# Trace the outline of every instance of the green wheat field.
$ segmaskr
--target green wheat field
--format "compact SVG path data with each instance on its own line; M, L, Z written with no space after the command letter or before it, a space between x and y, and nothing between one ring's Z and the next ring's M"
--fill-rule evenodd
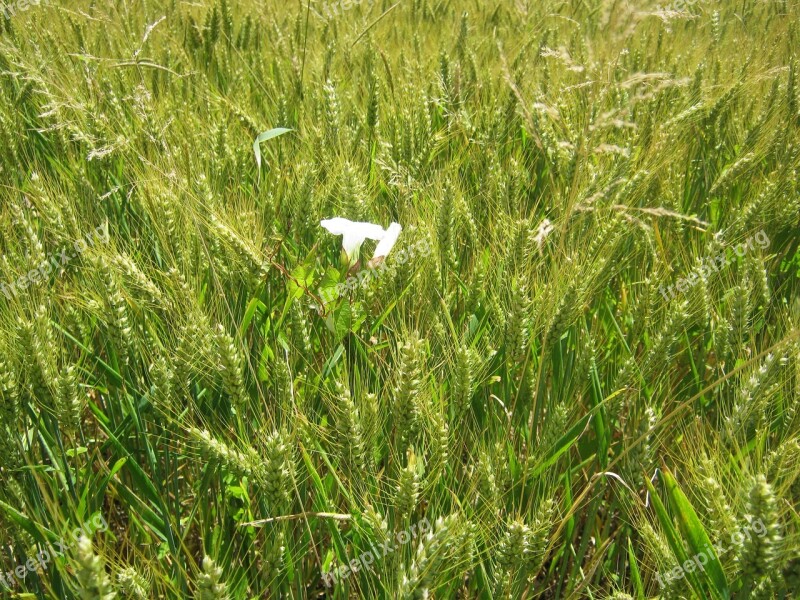
M16 0L0 7L0 597L12 599L307 599L792 599L800 596L800 1L790 0Z

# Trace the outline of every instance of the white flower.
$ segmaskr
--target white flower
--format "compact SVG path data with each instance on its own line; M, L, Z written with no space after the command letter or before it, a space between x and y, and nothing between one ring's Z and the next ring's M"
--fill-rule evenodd
M340 217L320 221L320 225L334 235L343 235L342 245L350 265L354 264L358 260L360 248L365 239L369 239L379 241L375 256L386 256L396 241L402 228L398 223L392 223L388 231L376 224L364 222L356 222ZM382 254L377 254L379 249Z
M395 244L402 230L402 226L394 221L385 232L384 236L377 245L371 262L375 262L384 259L389 253Z

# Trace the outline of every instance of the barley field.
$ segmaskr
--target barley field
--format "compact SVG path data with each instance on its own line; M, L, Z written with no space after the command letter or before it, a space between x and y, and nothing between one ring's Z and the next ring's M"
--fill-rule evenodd
M14 0L0 10L0 597L19 599L579 599L788 599L800 597L800 86L800 2L792 0Z

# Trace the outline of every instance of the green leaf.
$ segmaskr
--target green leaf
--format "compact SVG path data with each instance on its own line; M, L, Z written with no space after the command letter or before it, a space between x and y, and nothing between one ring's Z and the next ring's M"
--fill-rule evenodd
M571 448L584 431L592 416L590 412L582 418L553 445L548 451L542 461L535 465L530 475L531 479L537 477L558 460L558 458Z
M40 524L35 522L13 507L0 500L0 509L5 513L7 518L24 530L36 540L41 543L54 542L59 540L58 536L44 527Z
M293 299L301 298L306 289L310 288L313 282L313 265L307 264L300 264L292 271L291 276L287 281L287 291L289 296Z
M292 129L284 128L273 128L258 135L255 140L253 146L257 164L260 170L261 165L261 160L260 143L292 131Z
M628 540L628 557L631 575L636 593L636 600L645 600L645 596L644 589L637 563L630 538Z
M672 520L667 511L660 497L649 479L645 478L645 483L648 489L654 510L664 532L667 538L667 541L679 565L684 565L689 558L683 544L682 540L673 526ZM694 590L702 598L706 597L705 592L699 581L695 572L684 571L687 579Z
M116 490L124 496L129 503L139 506L139 511L143 519L165 540L169 541L174 551L174 539L169 521L169 513L154 483L109 427L98 418L97 422L105 433L108 439L103 446L104 450L109 447L115 448L126 460L122 465L126 467L125 471L130 475L135 485L134 487L138 493L135 493L121 480ZM142 496L160 511L160 515L147 506L145 502L137 496L140 492ZM99 417L103 412L91 401L89 405L95 415Z
M269 345L265 344L262 349L258 365L258 371L257 375L259 381L268 381L270 377L270 364L274 358L274 354Z
M328 358L323 366L322 375L321 380L325 380L335 368L338 363L341 359L344 353L344 346L341 344L339 344L332 356Z
M344 301L336 312L334 322L335 337L337 342L342 340L350 330L352 321L352 307L350 301Z
M244 315L240 329L240 334L244 336L253 318L257 313L262 314L266 312L267 308L265 304L258 298L252 298L249 303Z
M94 494L95 498L102 499L110 482L116 474L120 471L127 461L127 457L122 457L116 461L110 470L109 473L102 478ZM87 486L87 492L89 489Z
M711 584L712 590L717 597L725 599L730 597L729 587L722 567L705 529L688 499L678 485L676 480L668 470L664 470L663 475L671 505L677 514L678 525L694 556L705 555L708 562L701 571L703 577Z
M341 342L348 333L357 331L366 318L366 315L360 302L352 302L345 300L335 312L335 314L328 324L334 333L337 342Z
M336 505L330 500L328 491L311 458L305 448L301 444L300 449L302 457L314 489L316 493L313 496L314 510L321 512L326 512ZM345 557L347 554L346 550L347 546L336 523L328 519L322 519L331 537L331 541L339 557ZM326 463L330 472L332 466L328 460L324 451L318 443L317 448L319 455ZM339 484L341 488L341 482Z
M338 271L332 267L329 267L323 275L317 290L317 294L324 303L325 301L329 307L339 297L336 288L339 283L339 279L340 275Z

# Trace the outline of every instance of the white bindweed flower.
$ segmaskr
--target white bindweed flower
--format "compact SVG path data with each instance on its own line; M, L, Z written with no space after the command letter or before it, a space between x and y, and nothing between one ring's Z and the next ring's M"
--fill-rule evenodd
M388 231L376 224L364 222L356 222L340 217L320 221L320 225L334 235L343 235L342 245L350 266L358 261L360 248L366 238L380 242L376 251L380 249L384 257L392 247L396 241L401 229L399 224L393 223Z
M384 236L377 245L370 264L381 262L387 256L395 244L402 230L402 226L394 221L385 232Z

